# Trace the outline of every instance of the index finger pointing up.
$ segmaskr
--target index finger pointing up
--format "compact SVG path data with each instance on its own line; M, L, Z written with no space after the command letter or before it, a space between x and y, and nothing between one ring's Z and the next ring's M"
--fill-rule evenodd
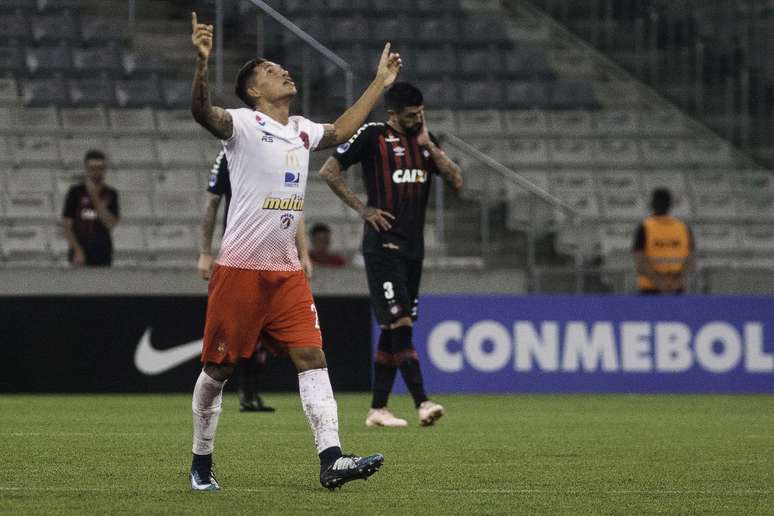
M197 19L197 15L196 12L192 12L192 28L195 32L198 23Z

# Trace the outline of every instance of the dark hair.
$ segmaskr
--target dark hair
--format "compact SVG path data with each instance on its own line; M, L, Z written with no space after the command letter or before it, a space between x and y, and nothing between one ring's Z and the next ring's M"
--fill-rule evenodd
M248 95L249 81L253 74L256 67L266 61L264 58L256 58L248 61L241 67L237 75L235 89L236 96L250 108L255 108L255 101Z
M655 214L664 215L670 211L672 204L672 196L669 190L665 188L658 188L653 191L651 201L651 206Z
M404 82L395 82L389 90L385 94L385 106L387 110L398 112L410 106L419 106L423 105L423 97L421 91L410 83Z
M85 154L84 159L84 163L90 160L106 160L106 155L102 151L94 149L89 149Z
M315 223L317 224L313 225L310 231L310 236L313 236L319 233L326 232L326 233L330 233L331 231L330 227L327 225L323 223Z

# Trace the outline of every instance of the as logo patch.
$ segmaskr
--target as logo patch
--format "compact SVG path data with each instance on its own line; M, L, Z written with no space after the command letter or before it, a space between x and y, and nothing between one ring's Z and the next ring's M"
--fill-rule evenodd
M300 183L300 173L298 172L286 171L284 175L284 185L287 187L299 187Z
M281 216L280 220L280 224L282 228L282 229L286 229L291 225L294 220L294 216L290 213L286 213Z

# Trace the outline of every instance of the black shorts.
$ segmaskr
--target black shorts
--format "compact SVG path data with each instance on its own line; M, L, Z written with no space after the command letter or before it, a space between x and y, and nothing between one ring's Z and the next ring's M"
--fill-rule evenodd
M422 268L422 260L410 260L394 252L370 253L364 254L364 258L370 295L370 302L380 325L388 325L403 317L409 316L413 320L417 320L418 297Z

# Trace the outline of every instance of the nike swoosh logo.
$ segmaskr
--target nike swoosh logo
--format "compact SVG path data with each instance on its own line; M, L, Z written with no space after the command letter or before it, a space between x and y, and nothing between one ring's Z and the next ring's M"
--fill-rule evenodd
M137 369L142 373L151 376L161 374L182 364L200 355L202 350L203 341L201 339L167 349L161 350L154 348L151 343L151 329L149 326L142 336L135 351L134 362Z

